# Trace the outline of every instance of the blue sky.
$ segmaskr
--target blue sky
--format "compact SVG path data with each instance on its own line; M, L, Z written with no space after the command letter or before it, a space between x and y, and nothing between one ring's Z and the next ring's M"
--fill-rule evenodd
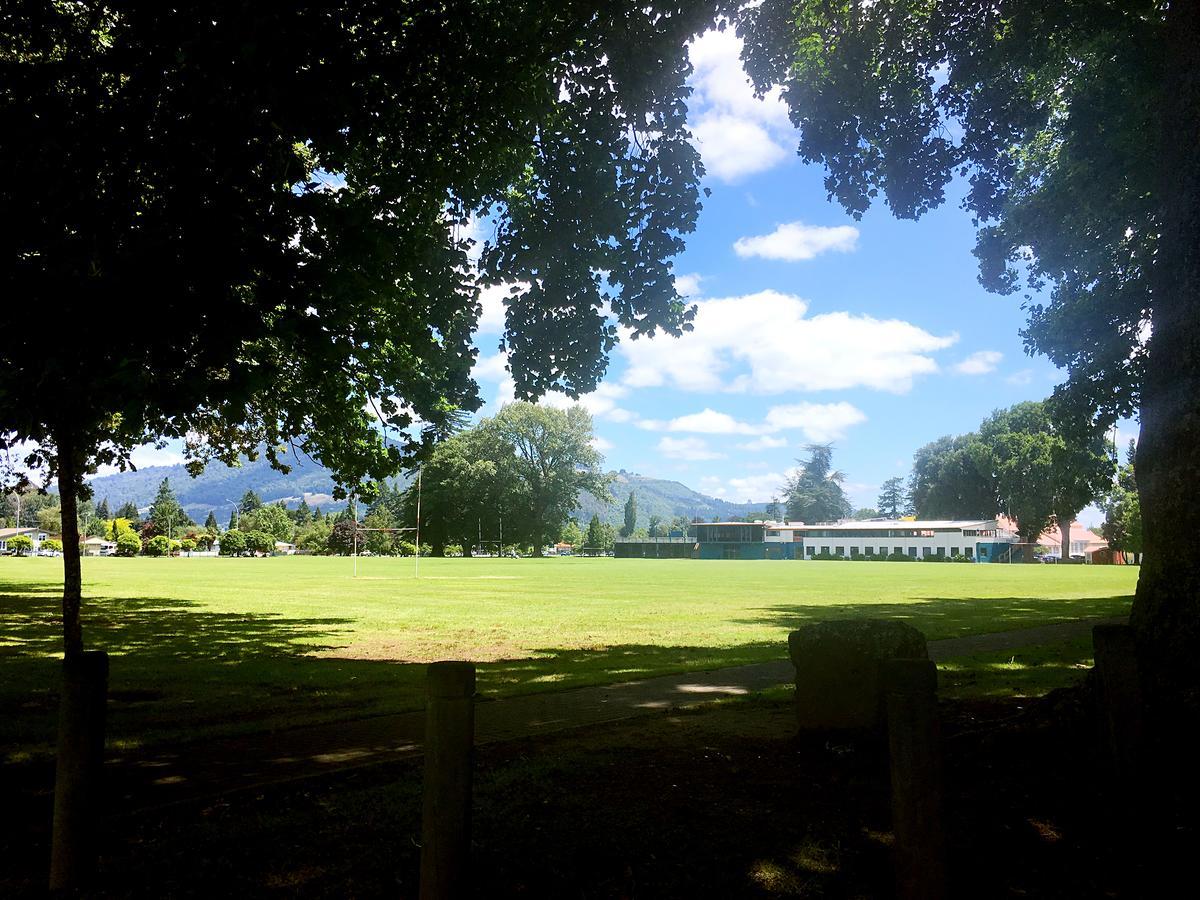
M834 442L835 464L847 474L847 491L856 506L874 506L880 483L893 475L907 476L914 450L941 435L973 430L992 409L1047 396L1063 375L1043 358L1026 356L1019 333L1026 319L1018 298L989 294L978 284L971 217L958 207L955 184L945 205L916 222L897 220L880 204L857 223L826 198L821 167L803 165L795 155L796 136L777 97L755 100L738 61L739 43L732 33L712 32L693 45L694 89L690 121L707 168L711 196L676 268L678 285L699 305L696 331L683 337L623 343L615 351L603 386L583 402L594 413L598 443L610 467L681 481L706 493L738 501L765 501L777 492L806 442ZM490 415L511 395L501 357L493 352L503 319L499 291L488 294L479 337L481 361L475 372Z

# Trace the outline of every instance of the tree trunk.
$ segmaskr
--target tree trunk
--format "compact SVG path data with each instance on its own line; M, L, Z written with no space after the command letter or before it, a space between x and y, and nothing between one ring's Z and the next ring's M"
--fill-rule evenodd
M67 658L78 657L84 652L80 614L82 593L81 580L80 538L78 530L78 495L82 482L82 468L73 436L63 430L56 434L58 457L58 479L61 514L64 576L62 612L63 617L64 653Z
M1059 518L1057 523L1060 529L1061 545L1060 553L1062 562L1067 563L1071 562L1070 545L1070 539L1071 521L1073 516L1063 518Z
M1137 481L1143 515L1145 554L1132 615L1140 657L1146 666L1151 704L1194 695L1200 672L1200 557L1193 544L1200 531L1200 504L1196 499L1200 484L1200 304L1200 3L1171 3L1166 17L1167 67L1163 81L1163 132L1159 144L1161 185L1160 247L1154 273L1153 333L1149 343L1141 411L1141 435L1136 458Z

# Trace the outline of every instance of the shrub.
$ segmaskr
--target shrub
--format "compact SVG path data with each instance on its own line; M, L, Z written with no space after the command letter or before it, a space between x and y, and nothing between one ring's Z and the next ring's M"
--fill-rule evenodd
M251 531L244 533L246 545L246 549L254 553L259 553L267 555L271 554L275 548L275 538L273 534L263 531Z
M182 550L182 541L174 540L170 540L169 545L169 552L172 554L176 554Z
M17 556L24 556L32 550L33 544L32 539L25 535L17 535L7 540L7 548Z
M190 538L185 538L180 543L181 550L186 553L191 553L197 548L197 541Z
M170 541L165 535L158 535L149 539L145 544L143 548L143 553L148 556L157 557L167 556L170 551Z
M916 561L916 557L901 553L891 553L886 557L887 561L896 562L905 562Z
M402 556L415 556L417 552L417 546L411 542L402 540L397 543L397 552Z
M115 555L122 557L132 557L137 555L141 550L141 541L137 535L131 531L124 531L117 534Z
M447 557L459 557L463 556L463 547L459 544L448 544L443 549L443 555Z
M245 534L239 531L229 531L220 537L219 548L220 555L227 556L239 556L245 552L247 548L247 544Z
M61 541L53 539L49 539L41 542L41 549L52 552L61 553L63 548Z

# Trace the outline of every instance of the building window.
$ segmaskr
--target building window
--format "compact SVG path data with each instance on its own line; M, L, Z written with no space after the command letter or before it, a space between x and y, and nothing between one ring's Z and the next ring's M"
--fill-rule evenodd
M894 554L899 555L903 555L904 551L902 547L897 546L893 548Z
M831 549L827 546L822 546L821 549L821 554L825 555L829 555Z
M937 556L942 557L946 555L945 552L946 548L942 547L938 547L936 553Z
M810 556L810 557L814 555L815 549L813 546L805 546L805 555Z
M844 547L840 546L835 546L835 551L834 555L839 556L843 556L845 555L844 551Z
M960 547L951 547L950 552L951 556L959 556Z
M965 557L969 559L973 557L973 548L968 546L963 548L963 552Z
M925 558L929 558L932 554L932 548L924 547L922 550L922 556Z
M874 555L874 548L871 546L865 546L864 551L865 555L870 556Z
M917 555L917 547L909 547L908 550L908 556L915 558Z

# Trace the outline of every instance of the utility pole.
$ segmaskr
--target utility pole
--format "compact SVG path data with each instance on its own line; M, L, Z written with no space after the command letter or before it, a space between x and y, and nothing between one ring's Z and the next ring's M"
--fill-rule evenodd
M421 511L421 499L422 477L423 469L418 469L418 495L416 513L416 537L415 578L419 579L419 564L421 553L420 531Z

